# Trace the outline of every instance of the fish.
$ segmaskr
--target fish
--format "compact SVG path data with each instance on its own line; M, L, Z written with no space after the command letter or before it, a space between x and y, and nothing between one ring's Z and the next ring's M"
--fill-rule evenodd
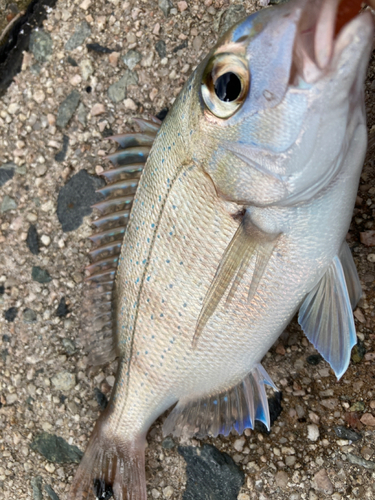
M99 364L119 358L116 382L108 406L99 417L72 484L70 498L75 500L113 497L117 500L146 500L145 451L147 431L156 418L171 408L162 432L179 437L228 435L233 429L240 434L258 420L271 427L265 386L278 389L260 362L298 310L298 320L306 336L340 378L345 374L356 339L353 311L362 293L352 254L346 240L367 144L363 85L375 27L369 11L349 18L335 36L338 0L294 0L252 14L228 30L191 75L163 121L136 119L140 131L113 137L121 148L109 157L114 167L102 173L109 183L99 190L106 198L95 206L103 214L96 221L88 275L90 304L85 320L91 362Z

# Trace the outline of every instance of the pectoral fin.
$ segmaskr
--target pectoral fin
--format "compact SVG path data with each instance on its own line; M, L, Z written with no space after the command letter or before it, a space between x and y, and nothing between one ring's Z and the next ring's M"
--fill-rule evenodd
M253 256L256 255L256 262L251 283L249 287L249 302L253 297L257 288L277 241L279 234L268 234L262 231L251 222L246 213L242 221L223 255L215 275L204 299L203 304L197 323L196 329L193 340L193 347L195 347L204 328L208 321L214 313L220 301L232 282L232 286L227 297L227 305L229 305L248 267Z
M343 267L338 256L335 256L329 268L321 280L307 296L299 311L298 321L309 340L333 369L338 379L344 374L349 364L352 347L356 344L356 335L351 302L348 291Z

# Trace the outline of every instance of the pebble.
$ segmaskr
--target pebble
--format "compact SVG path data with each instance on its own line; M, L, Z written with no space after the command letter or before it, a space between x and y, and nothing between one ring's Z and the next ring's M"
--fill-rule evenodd
M51 378L51 381L57 390L66 391L68 391L74 388L76 384L76 375L65 370L61 372L60 372Z
M80 99L80 93L75 90L70 93L60 105L58 111L56 121L56 125L61 128L65 128L68 123L69 122L78 106Z
M34 57L38 62L43 63L50 59L53 51L53 42L51 37L48 33L43 30L33 30L31 33L29 43L29 48L30 52L34 55Z
M366 469L375 470L375 462L362 458L348 452L347 457L348 461L353 464L356 465L366 468Z
M77 174L73 175L69 181L60 189L57 202L57 216L64 232L72 231L78 228L83 222L83 217L92 213L92 205L102 200L103 196L95 191L105 184L104 180L88 174L86 170L80 170Z
M287 486L289 479L289 478L288 474L284 471L278 471L275 476L275 482L277 486L283 489L285 489Z
M367 255L367 260L372 263L374 263L375 261L375 254L372 253Z
M123 101L126 97L126 90L129 85L136 85L138 82L138 75L134 72L128 69L127 69L123 75L118 81L109 86L107 93L109 98L116 103Z
M16 164L9 162L11 163L6 163L1 166L0 169L0 187L2 187L6 182L10 181L13 177L15 172Z
M36 177L41 177L45 175L47 171L47 165L45 164L38 164L35 169L35 173Z
M81 71L82 78L87 81L94 72L94 69L90 60L88 59L83 59L79 64Z
M45 483L44 488L45 490L51 500L59 500L59 498L58 496L50 485L46 484Z
M163 496L168 499L172 497L174 493L174 491L172 487L170 486L168 486L163 489Z
M309 424L307 427L308 433L307 437L310 441L314 441L314 442L318 440L320 435L319 429L317 425L315 424Z
M354 431L343 426L335 426L334 429L337 436L338 437L345 440L349 440L353 442L360 440L362 437L360 434Z
M66 304L66 300L65 297L62 297L59 303L58 307L56 311L56 315L59 317L64 317L69 313L69 309Z
M40 266L33 266L32 269L32 279L37 282L44 284L50 282L52 279L48 271L39 267Z
M238 439L236 439L233 445L234 449L239 452L243 452L242 451L246 442L246 440L244 436L243 436Z
M108 403L108 399L107 398L98 388L94 388L94 393L95 399L102 410L103 410L107 407Z
M332 494L334 490L332 483L325 469L322 469L314 475L312 482L314 489L328 495L332 495Z
M51 242L51 238L47 235L42 235L40 239L42 244L47 247L49 246Z
M371 231L360 232L360 239L361 243L367 246L375 246L375 231L373 230L369 230Z
M68 355L73 355L76 351L76 347L75 343L71 340L67 338L63 338L62 341L65 351Z
M86 21L84 21L77 25L73 34L68 40L65 45L65 50L71 51L82 45L85 40L91 35L91 29L89 25Z
M180 0L182 1L177 2L178 10L181 12L185 11L186 9L187 11L188 6L187 2L184 0Z
M136 111L138 108L137 104L130 98L128 98L124 100L124 105L125 109L130 109L128 110Z
M164 41L163 40L159 40L155 45L155 49L161 59L165 58L167 54L166 49L166 45Z
M183 456L187 464L186 470L187 478L186 489L184 495L184 500L204 500L208 499L213 500L237 500L240 489L244 481L244 474L229 455L222 453L215 447L211 445L205 444L200 448L189 446L183 447L179 445L178 450L179 454Z
M92 106L91 111L91 116L97 116L106 112L106 109L104 105L100 103L96 103Z
M169 436L162 441L162 446L163 448L168 450L173 449L176 445L173 439Z
M30 482L31 484L33 495L33 500L43 500L42 485L42 477L37 475L34 479L33 477Z
M80 103L77 110L77 118L80 123L85 127L87 123L87 115L88 113L86 108L84 104L82 103Z
M127 65L130 70L133 70L136 65L141 61L142 57L142 55L137 50L131 49L123 57L123 62Z
M8 108L8 113L12 115L16 114L19 109L19 104L14 102L10 104Z
M203 44L203 38L199 35L195 37L192 44L194 50L197 52L200 50Z
M18 401L18 397L17 393L13 393L11 394L7 394L6 397L6 403L7 405L11 405Z
M353 348L351 354L351 358L352 362L356 364L361 362L364 357L366 353L366 348L364 344L365 343L360 340L359 339L357 343ZM361 312L362 316L364 315ZM356 310L359 311L359 309Z
M33 95L33 100L39 104L43 103L45 99L45 93L41 90L37 90Z
M11 210L15 210L17 207L18 206L15 200L7 195L5 195L2 202L0 210L1 213L4 213Z
M35 311L29 308L26 308L23 312L23 322L27 324L29 323L33 323L37 321L37 315Z
M4 316L5 320L9 322L13 322L17 316L18 310L16 307L10 307L9 309L5 311Z
M61 162L65 160L67 154L69 142L69 136L63 134L63 142L61 150L55 155L55 159L57 162ZM80 104L80 106L82 105L84 108L84 105L82 104ZM79 111L79 107L78 109L78 113L77 114L78 116ZM78 118L79 120L79 117L77 116Z
M173 2L172 4L171 0L158 0L158 5L161 10L166 17L170 14L171 9L173 8Z
M365 413L361 418L360 420L364 425L369 426L375 426L375 417L370 413Z

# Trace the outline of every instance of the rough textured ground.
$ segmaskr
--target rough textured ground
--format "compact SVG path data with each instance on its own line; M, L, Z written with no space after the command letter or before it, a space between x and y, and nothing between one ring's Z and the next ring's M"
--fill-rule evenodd
M189 74L218 36L218 31L236 15L251 12L260 6L258 2L247 0L238 5L222 0L177 2L166 17L154 1L59 0L45 23L32 54L25 54L23 70L0 102L0 168L0 200L0 497L11 500L53 498L53 491L62 500L69 499L68 490L76 465L51 463L29 446L42 431L59 436L83 450L100 408L93 389L108 393L114 382L115 366L111 365L100 371L91 370L77 340L81 310L84 266L88 263L90 216L75 230L64 232L57 216L58 195L64 184L83 168L90 174L99 173L107 165L104 156L114 148L105 136L130 130L132 116L148 116L171 104ZM374 329L375 301L375 250L360 242L368 239L374 229L375 199L374 158L367 158L363 173L349 239L364 290L364 296L355 314L358 334L362 347L342 380L338 382L325 362L307 357L316 353L294 323L264 359L264 365L283 392L283 411L269 436L248 430L242 438L236 435L206 441L232 456L245 472L245 482L238 499L243 500L255 499L316 500L329 496L335 499L375 499L375 338ZM181 499L186 484L185 463L170 440L162 446L161 417L148 436L147 473L149 498ZM366 88L369 130L375 133L375 62L372 58ZM337 426L350 427L360 433L361 440L352 442L334 433ZM88 50L85 43L96 43L113 50L111 54ZM60 105L69 94L71 107L64 114L58 113ZM115 86L110 98L106 90L125 75L124 86ZM77 208L68 204L66 211Z

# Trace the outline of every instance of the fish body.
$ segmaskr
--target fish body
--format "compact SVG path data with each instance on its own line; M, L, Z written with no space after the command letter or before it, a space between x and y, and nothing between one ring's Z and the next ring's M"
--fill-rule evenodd
M361 291L346 240L367 143L362 88L374 29L369 13L360 15L343 28L337 39L333 39L337 2L295 0L281 6L256 13L228 31L190 77L157 134L138 185L120 253L114 289L116 334L114 351L120 360L116 383L108 408L100 417L72 487L72 498L99 497L112 489L117 500L145 500L144 451L147 430L157 417L177 402L163 429L180 436L228 434L233 427L240 433L258 419L270 425L264 384L273 384L259 363L299 308L300 325L340 378L347 368L355 334L351 307L357 302Z

